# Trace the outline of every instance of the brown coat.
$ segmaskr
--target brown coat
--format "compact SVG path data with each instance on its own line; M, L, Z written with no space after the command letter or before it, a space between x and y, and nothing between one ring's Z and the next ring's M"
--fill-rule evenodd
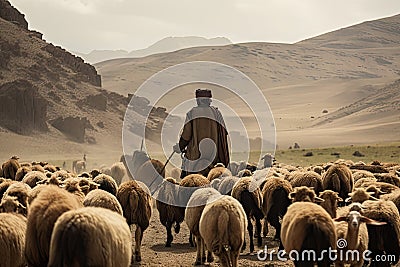
M196 160L202 158L211 159L215 152L215 157L213 158L212 165L221 162L225 164L226 167L229 162L229 155L227 139L227 130L222 116L220 112L217 108L209 106L198 106L191 109L186 115L186 121L180 138L187 142L187 146L185 157L190 160ZM200 142L207 138L212 140L216 146L216 152L208 142L200 152Z

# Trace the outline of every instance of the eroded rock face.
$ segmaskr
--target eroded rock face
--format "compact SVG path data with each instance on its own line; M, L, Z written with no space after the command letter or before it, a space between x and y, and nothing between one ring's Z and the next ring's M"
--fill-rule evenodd
M28 24L26 20L25 19L25 15L19 12L16 8L11 5L9 1L4 0L0 0L0 17L5 20L9 21L20 26L21 27L25 29L28 29Z
M0 86L0 125L8 129L17 133L26 135L31 133L34 131L47 131L48 129L46 122L47 106L47 102L38 92L37 88L35 87L29 82L25 80L17 80L12 82L6 83Z
M85 99L82 104L86 105L97 110L104 111L106 111L107 105L107 98L106 96L101 94L96 94L98 95L91 95L85 98Z
M51 121L51 125L63 133L69 138L74 141L83 143L85 140L85 133L86 127L87 129L90 124L90 123L86 117L82 118L78 117L70 117L62 118L64 117L59 117L56 119Z

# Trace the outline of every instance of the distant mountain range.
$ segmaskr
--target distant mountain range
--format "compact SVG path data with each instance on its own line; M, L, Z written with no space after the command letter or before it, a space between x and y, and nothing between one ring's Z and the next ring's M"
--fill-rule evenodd
M111 59L120 58L133 58L144 57L149 55L170 52L176 51L181 49L193 47L210 46L221 46L233 43L228 39L224 37L208 38L193 36L187 36L185 37L167 37L160 40L148 47L144 49L134 50L130 52L123 50L94 50L87 54L76 52L74 53L81 57L87 62L92 64Z

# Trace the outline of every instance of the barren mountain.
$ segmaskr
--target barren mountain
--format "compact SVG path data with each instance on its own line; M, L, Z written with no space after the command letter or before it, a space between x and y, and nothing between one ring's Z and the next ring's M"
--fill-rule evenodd
M199 47L185 49L170 53L160 54L134 59L117 59L99 63L95 65L102 77L105 89L123 94L132 93L150 76L170 66L189 61L214 61L232 66L250 77L260 88L269 102L275 120L277 131L277 142L280 147L286 147L297 141L306 146L326 146L351 143L380 142L398 140L398 132L394 131L398 125L398 118L381 113L382 119L394 122L386 130L384 134L372 122L368 116L358 117L365 126L368 134L360 136L361 130L354 125L346 125L344 131L339 121L334 128L318 123L322 117L373 94L377 90L399 79L400 59L400 37L398 25L400 25L400 15L366 22L319 36L294 44L264 43L250 43L236 44L219 47ZM244 116L243 112L236 107L237 101L226 96L225 92L215 89L214 96ZM192 97L193 91L172 92L174 99L183 101ZM166 105L169 111L174 107Z
M130 52L123 50L94 50L87 54L79 53L75 52L75 54L79 55L86 61L90 63L97 63L99 62L117 58L133 58L142 57L154 54L170 52L175 51L181 49L192 47L209 46L219 46L231 44L231 42L229 39L222 37L210 38L208 39L203 37L191 36L184 37L167 37L160 40L146 48L138 50L134 50Z
M107 91L101 88L101 78L94 67L68 52L43 40L41 33L28 30L28 24L22 14L12 6L8 1L0 0L0 132L0 158L7 159L12 154L28 157L33 154L57 158L62 156L90 154L100 156L99 151L108 151L106 158L116 160L122 154L121 137L122 122L130 97ZM131 108L140 113L143 109L152 110L144 99L136 98L138 106ZM155 116L154 128L162 118L158 117L161 113L159 109Z

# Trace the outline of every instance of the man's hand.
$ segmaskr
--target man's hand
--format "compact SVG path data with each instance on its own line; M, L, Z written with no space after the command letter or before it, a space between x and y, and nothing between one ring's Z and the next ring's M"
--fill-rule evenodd
M181 151L178 143L173 146L173 151L177 153L181 153Z

